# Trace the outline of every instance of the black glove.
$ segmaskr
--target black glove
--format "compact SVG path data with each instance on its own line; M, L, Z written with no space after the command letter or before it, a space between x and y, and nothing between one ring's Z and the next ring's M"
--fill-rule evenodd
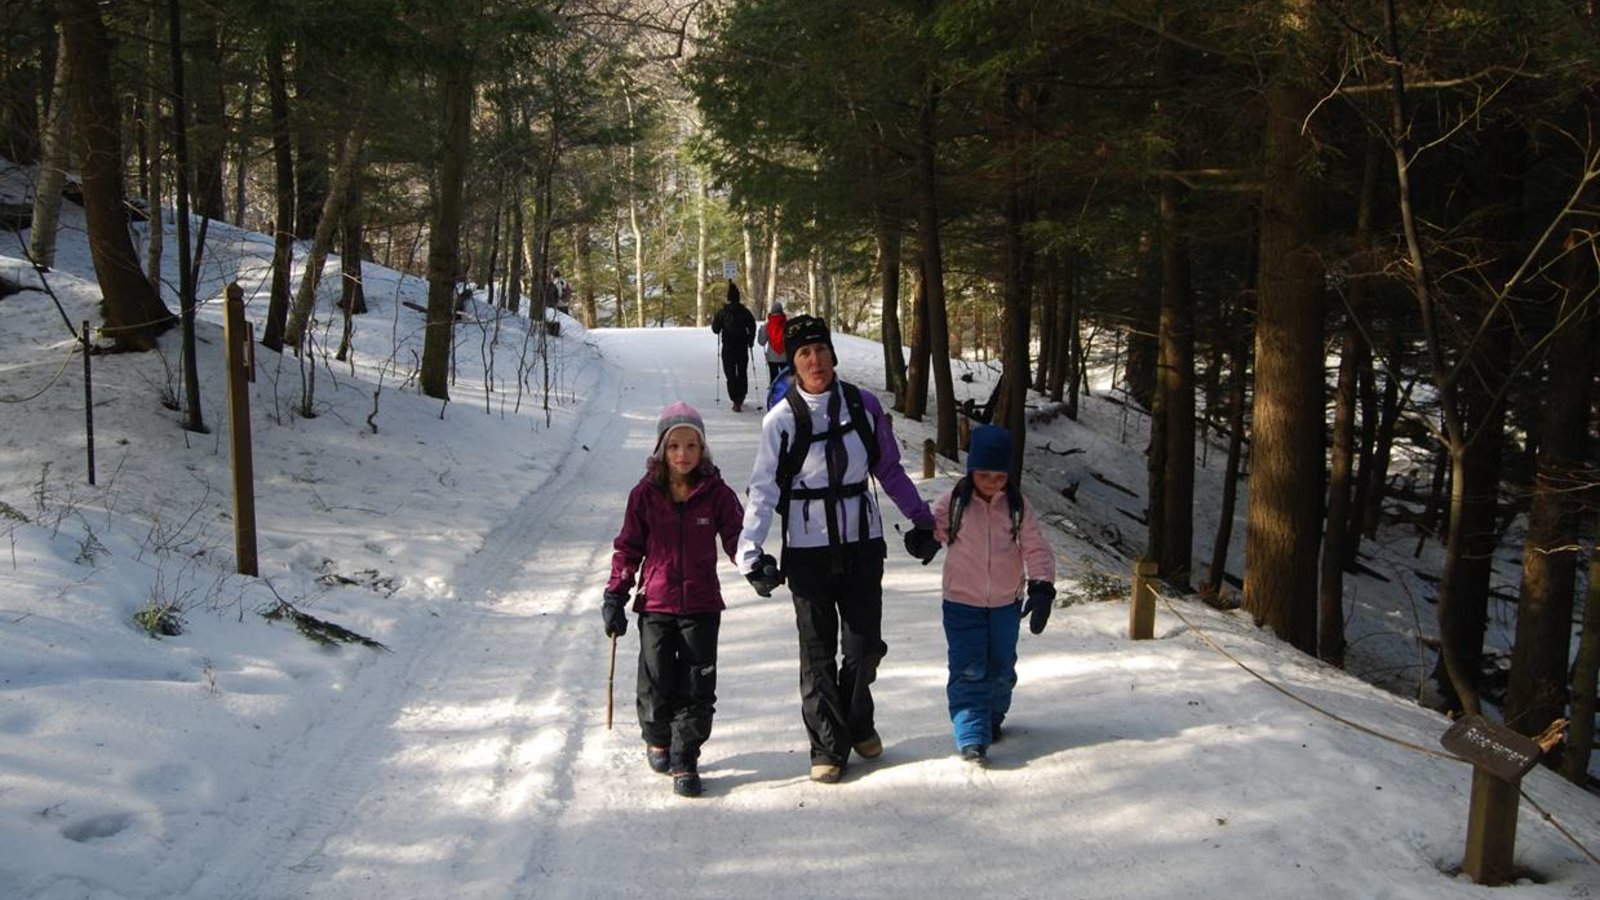
M626 633L628 624L627 613L628 597L625 593L607 592L603 594L602 615L605 626L605 633L607 637L620 637Z
M785 577L778 567L777 561L769 554L762 554L746 577L758 595L764 598L770 598L774 590L785 582Z
M906 532L904 540L906 550L912 557L920 559L924 565L930 564L940 550L940 545L936 539L932 528L921 526L917 526Z
M1052 583L1044 581L1029 581L1026 596L1021 611L1023 615L1029 616L1029 629L1032 634L1040 634L1044 629L1052 611L1056 590Z

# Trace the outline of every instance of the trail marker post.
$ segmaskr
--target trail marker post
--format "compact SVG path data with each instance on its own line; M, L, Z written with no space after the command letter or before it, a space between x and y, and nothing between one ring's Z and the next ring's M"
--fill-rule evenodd
M235 281L226 288L224 331L234 495L235 543L239 574L257 576L258 568L253 488L253 465L249 416L248 384L254 381L253 330L245 319L242 288Z
M1141 556L1135 563L1131 589L1129 635L1132 640L1145 640L1153 638L1153 631L1155 612L1155 598L1153 584L1158 574L1158 564L1155 560Z
M1453 723L1440 740L1440 745L1474 765L1466 845L1462 868L1476 883L1491 886L1507 883L1511 878L1520 794L1520 779L1539 762L1543 748L1533 739L1476 715L1468 715Z

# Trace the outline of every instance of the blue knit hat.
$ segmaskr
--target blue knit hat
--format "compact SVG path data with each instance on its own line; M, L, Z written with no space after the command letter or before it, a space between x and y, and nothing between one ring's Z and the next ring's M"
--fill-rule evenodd
M1013 447L1012 438L1009 431L1003 427L992 425L980 425L972 431L966 469L969 474L976 471L1009 472L1012 467Z

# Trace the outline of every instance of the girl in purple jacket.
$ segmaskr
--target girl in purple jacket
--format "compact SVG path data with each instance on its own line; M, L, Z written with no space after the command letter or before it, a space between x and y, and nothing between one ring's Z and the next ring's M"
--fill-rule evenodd
M681 400L665 408L657 423L657 443L646 464L646 474L630 493L622 527L615 540L610 579L605 587L602 611L607 637L624 635L628 622L626 608L637 575L638 589L631 606L638 616L641 643L637 679L637 713L651 770L672 775L675 794L698 797L702 789L697 764L701 746L710 735L715 702L716 660L722 601L716 569L718 539L725 554L733 561L743 513L737 497L712 464L702 417Z

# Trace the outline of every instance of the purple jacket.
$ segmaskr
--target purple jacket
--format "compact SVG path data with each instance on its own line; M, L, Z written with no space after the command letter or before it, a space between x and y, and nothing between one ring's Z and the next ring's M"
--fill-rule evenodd
M605 591L625 593L634 587L636 572L640 587L633 604L634 611L684 615L718 611L724 608L717 572L717 542L720 537L724 552L732 560L744 513L736 495L713 466L682 505L673 503L668 492L647 475L630 492L622 528L615 540L610 578Z

